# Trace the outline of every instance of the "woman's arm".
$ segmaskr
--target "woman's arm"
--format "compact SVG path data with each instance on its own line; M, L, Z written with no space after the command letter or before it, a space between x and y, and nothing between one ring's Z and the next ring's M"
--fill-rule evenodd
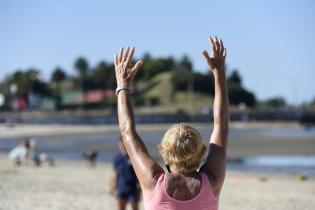
M119 126L121 134L123 139L123 143L130 158L131 162L133 166L144 194L150 194L153 190L155 186L157 175L164 172L162 168L151 158L147 150L145 145L137 133L134 119L133 112L129 95L131 91L124 89L118 92L118 114ZM129 46L124 54L122 47L120 50L119 56L115 54L115 59L114 61L117 84L117 88L128 87L133 80L137 72L142 65L142 61L138 61L132 68L131 63L135 48L130 49Z
M209 177L212 181L214 194L215 193L218 197L224 181L226 164L226 154L228 137L229 123L229 104L226 83L225 70L224 72L225 59L227 51L223 44L222 40L219 41L217 37L213 40L210 36L209 40L212 46L211 57L205 50L203 53L208 65L214 76L215 90L215 94L213 108L213 114L214 118L213 131L210 140L209 145L210 143L209 152L206 161L201 170L208 173Z

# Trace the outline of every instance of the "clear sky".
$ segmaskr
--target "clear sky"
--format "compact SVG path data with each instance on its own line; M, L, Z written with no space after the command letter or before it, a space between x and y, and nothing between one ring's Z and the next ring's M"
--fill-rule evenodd
M218 35L222 37L228 50L227 64L230 69L237 68L243 77L244 85L255 93L260 100L275 96L283 96L291 103L299 103L313 99L315 94L315 1L311 0L246 0L193 0L160 0L156 1L142 0L125 1L121 0L84 0L0 0L0 79L17 69L25 69L33 66L43 71L46 79L56 66L60 66L70 73L74 73L73 64L74 60L81 55L87 58L91 66L103 59L111 61L120 46L133 45L137 47L136 55L140 57L144 52L148 52L155 56L167 56L171 55L178 58L186 53L192 60L195 68L202 72L206 71L206 66L200 53L202 49L208 49L207 35Z

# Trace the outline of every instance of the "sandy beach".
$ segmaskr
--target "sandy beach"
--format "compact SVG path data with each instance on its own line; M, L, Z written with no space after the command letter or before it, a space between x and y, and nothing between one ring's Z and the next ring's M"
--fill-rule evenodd
M80 210L103 210L116 209L114 198L106 192L106 188L111 172L111 167L109 163L98 164L97 168L91 168L81 161L58 161L56 166L52 168L47 167L37 168L29 167L15 168L3 153L0 157L0 196L1 200L0 205L0 210L69 210L73 209ZM301 181L296 175L274 174L270 174L266 173L262 174L236 171L228 171L225 184L221 196L220 209L229 210L239 209L242 210L259 210L266 209L289 210L311 210L315 205L315 177L309 177L306 181ZM141 202L141 210L144 206Z
M51 168L47 166L39 168L31 167L14 167L5 153L0 153L0 210L69 210L73 209L80 210L112 210L116 209L115 200L107 191L107 184L111 175L111 162L99 162L97 168L90 168L85 162L78 160L67 160L57 159L56 166ZM310 210L315 208L315 176L310 176L304 181L296 174L239 171L235 170L228 170L224 187L221 195L220 210L262 210L266 209L289 210ZM229 142L229 157L239 157L256 154L301 154L308 155L315 154L315 140L314 136L298 137L268 136L238 136L235 132ZM94 126L82 125L78 126L68 125L18 125L14 127L0 125L0 141L8 141L12 138L19 139L26 136L32 136L37 138L39 145L49 141L55 141L57 145L62 141L68 141L68 137L75 137L85 135L91 137L117 135L119 128L115 125L104 125ZM239 123L232 123L231 128L237 131L244 129L281 128L300 129L298 124L287 124L253 123L249 124ZM152 133L160 133L167 129L169 125L139 125L138 129L141 134ZM117 150L115 141L105 141L101 143L95 143L94 146L106 154ZM158 159L157 146L157 141L145 141L153 157ZM86 148L83 143L69 149L79 152ZM195 124L199 130L208 130L211 125L205 124ZM139 208L143 209L142 202Z

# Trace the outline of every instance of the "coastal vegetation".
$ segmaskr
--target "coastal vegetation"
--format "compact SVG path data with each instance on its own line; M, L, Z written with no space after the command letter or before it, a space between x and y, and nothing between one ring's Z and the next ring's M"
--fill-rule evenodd
M49 78L43 78L42 71L36 68L23 69L19 69L8 75L0 82L0 93L4 99L0 109L3 111L14 110L64 110L78 108L89 110L94 109L113 108L116 101L114 93L116 86L113 63L103 60L93 67L89 64L88 60L83 57L79 57L74 62L72 70L68 69L66 70L59 66L53 69ZM171 57L160 57L156 58L147 53L142 58L144 63L133 85L134 91L134 103L137 108L155 110L158 112L186 112L191 114L207 112L214 96L213 77L207 70L204 74L195 69L189 57L185 56L179 59ZM239 71L235 69L226 68L230 104L232 105L232 109L268 109L275 108L279 109L287 108L288 105L283 97L276 97L265 100L258 100L254 93L245 87L243 83L243 79ZM314 107L314 101L304 105L304 107Z

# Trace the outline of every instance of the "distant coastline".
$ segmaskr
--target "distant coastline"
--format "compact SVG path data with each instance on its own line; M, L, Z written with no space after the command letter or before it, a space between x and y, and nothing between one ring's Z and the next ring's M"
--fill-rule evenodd
M117 124L118 121L117 116L117 111L115 110L103 109L105 110L77 110L55 111L44 111L0 112L0 123L9 124L21 123L22 124L73 124L92 125L113 124ZM244 110L244 111L232 109L230 115L231 122L257 123L258 122L264 124L264 123L269 124L269 122L276 123L295 123L300 124L306 127L315 126L315 112L291 110ZM164 111L157 109L153 109L135 109L135 115L137 124L143 124L172 123L179 122L202 123L210 123L213 119L212 112L210 109L205 113L196 114L192 115L179 110L169 111Z
M21 124L17 123L12 125L4 124L0 124L0 134L1 132L0 141L2 137L3 138L21 137L30 136L36 137L45 136L65 136L74 135L109 134L115 134L119 133L118 124L92 124L88 125L84 124L60 124L56 123L46 124L27 124L25 123ZM230 128L241 129L269 129L267 128L275 129L275 128L279 129L283 128L302 129L303 127L300 123L294 122L270 122L267 121L263 122L230 122ZM149 133L157 131L166 130L172 123L157 123L153 124L152 123L148 124L141 124L136 127L141 132ZM192 123L198 129L210 129L212 125L211 123Z

